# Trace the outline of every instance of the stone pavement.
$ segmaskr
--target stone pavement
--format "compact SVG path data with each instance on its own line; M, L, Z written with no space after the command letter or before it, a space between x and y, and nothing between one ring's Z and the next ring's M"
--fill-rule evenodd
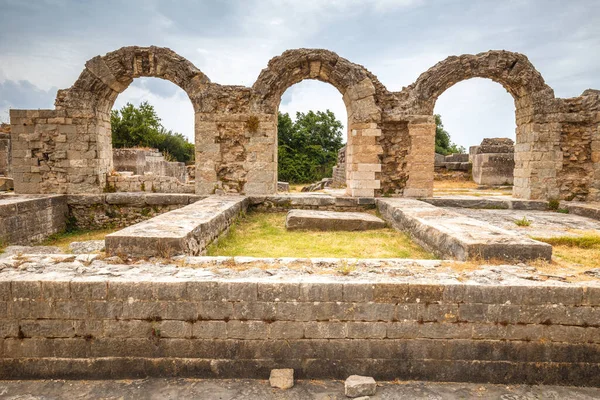
M65 381L61 380L27 381L0 381L0 399L12 400L59 399L159 399L163 400L172 399L233 400L241 399L248 400L289 400L315 399L320 400L345 400L343 381L298 381L292 389L284 391L271 388L267 380L207 380L185 379L142 379L144 380ZM579 400L600 398L600 389L594 388L549 386L508 385L427 382L412 381L408 382L379 382L376 396L371 396L371 400L426 399L500 399L506 400L559 399Z

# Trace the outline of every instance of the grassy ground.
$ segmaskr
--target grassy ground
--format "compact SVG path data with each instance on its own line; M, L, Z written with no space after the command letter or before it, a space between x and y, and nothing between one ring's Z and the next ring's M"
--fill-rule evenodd
M585 232L581 232L579 236L563 236L551 238L540 238L534 237L534 239L553 245L553 260L556 262L557 266L566 267L577 265L588 268L596 268L600 267L600 233L595 231L589 231Z
M61 233L52 235L45 240L41 245L48 246L55 246L61 248L64 252L69 252L69 244L73 242L96 240L104 240L105 236L119 229L103 229L101 230L78 230L70 232Z
M236 224L227 236L208 248L208 255L215 256L291 257L325 257L348 258L402 258L431 259L433 256L411 241L407 235L390 228L370 231L354 232L323 232L301 231L287 231L285 227L285 213L250 213Z

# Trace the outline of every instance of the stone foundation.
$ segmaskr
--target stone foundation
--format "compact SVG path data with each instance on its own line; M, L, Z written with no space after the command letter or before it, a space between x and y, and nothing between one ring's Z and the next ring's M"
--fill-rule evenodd
M6 245L11 244L26 245L37 244L53 234L63 232L66 226L68 211L66 196L57 195L43 196L0 196L0 244Z
M128 175L124 173L114 173L107 177L107 185L105 189L106 192L140 192L163 193L187 193L191 194L195 193L195 188L193 184L189 184L183 183L177 178L169 176L161 176L150 173L143 175Z
M409 199L377 199L377 207L383 218L396 228L407 233L418 243L426 249L441 257L453 258L459 260L506 260L512 262L542 260L550 261L552 254L552 246L495 226L483 221L465 216L449 210L436 207L421 201Z
M179 254L198 255L205 254L207 247L222 234L226 232L236 219L248 209L248 198L236 196L212 196L184 207L155 217L147 221L141 222L106 236L106 253L113 255L124 255L138 257L145 257L158 256L166 258Z
M535 284L524 286L502 285L334 281L316 278L276 281L267 279L207 280L202 278L202 269L188 269L186 273L173 276L147 275L127 278L102 275L92 267L85 276L22 273L18 275L3 270L0 281L1 328L0 379L122 379L152 376L170 376L204 378L267 378L272 368L293 368L298 379L345 378L353 374L371 376L378 380L424 380L600 386L600 295L598 288L576 285L550 286Z
M120 227L126 227L147 220L163 213L177 209L202 199L202 196L182 194L136 193L109 193L111 194L87 195L68 195L67 202L71 218L76 227L82 229L102 229Z

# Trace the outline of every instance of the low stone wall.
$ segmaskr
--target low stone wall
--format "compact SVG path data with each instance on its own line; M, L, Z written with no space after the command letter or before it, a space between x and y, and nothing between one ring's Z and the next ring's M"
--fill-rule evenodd
M229 228L241 214L245 213L248 207L248 198L239 196L211 196L205 199L137 224L131 226L106 236L106 253L113 255L125 254L129 256L142 257L159 256L165 258L169 258L174 255L186 254L191 255L204 255L207 247L221 235L227 232Z
M174 177L168 176L161 176L153 174L137 175L129 175L116 173L107 177L107 186L106 191L111 192L141 192L164 193L189 193L194 194L195 188L193 184L187 184Z
M440 208L424 202L411 199L396 198L392 199L377 199L376 203L381 216L394 227L407 233L419 244L428 250L441 257L448 257L460 260L491 260L506 260L510 262L543 260L551 261L552 251L552 246L508 230L502 229L492 224L457 213L448 209Z
M159 278L151 275L126 279L97 274L83 277L56 276L42 273L0 274L0 337L0 379L108 379L168 376L203 378L267 378L272 368L293 368L299 379L328 378L343 379L352 374L368 375L380 380L424 380L600 386L600 288L579 286L512 286L490 285L317 281L208 280L202 278L202 270L189 269L185 276Z
M54 195L38 196L34 195L26 196L0 195L0 243L24 245L29 244L37 244L49 236L65 230L68 211L66 196Z
M92 229L124 227L152 218L158 215L187 205L204 198L204 196L181 194L139 193L110 193L95 195L68 195L67 200L70 215L74 224L80 229Z
M263 212L283 212L293 208L298 209L324 210L339 211L362 211L375 208L375 198L345 197L336 197L325 195L305 195L305 196L293 194L294 195L262 196L249 196L250 208Z

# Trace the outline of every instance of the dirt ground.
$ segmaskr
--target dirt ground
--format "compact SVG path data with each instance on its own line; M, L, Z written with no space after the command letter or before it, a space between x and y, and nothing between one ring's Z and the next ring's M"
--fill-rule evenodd
M249 400L302 400L306 399L327 400L345 400L343 381L298 381L293 388L285 391L271 388L266 380L207 380L185 379L157 379L105 381L64 381L60 380L8 381L0 381L0 399L22 400L53 399L161 399L236 400L240 399ZM369 397L373 400L424 399L492 399L515 400L550 399L600 399L600 388L586 388L551 386L506 385L424 382L411 381L379 383L376 395Z

